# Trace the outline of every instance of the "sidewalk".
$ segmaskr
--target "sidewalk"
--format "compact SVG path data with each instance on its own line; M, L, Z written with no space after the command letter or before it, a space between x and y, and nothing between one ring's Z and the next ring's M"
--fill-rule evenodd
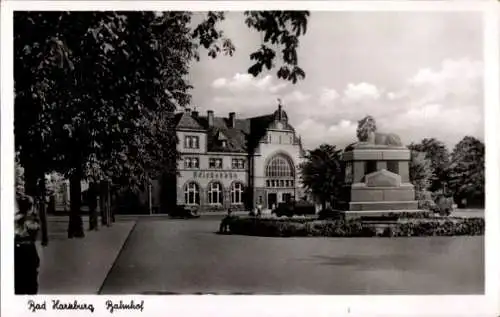
M135 225L135 221L127 220L119 220L110 227L99 227L99 231L85 232L86 236L82 238L68 239L67 234L68 217L58 217L48 216L49 243L47 247L38 246L41 263L39 275L39 294L97 294L128 236ZM85 230L88 228L88 217L83 217Z

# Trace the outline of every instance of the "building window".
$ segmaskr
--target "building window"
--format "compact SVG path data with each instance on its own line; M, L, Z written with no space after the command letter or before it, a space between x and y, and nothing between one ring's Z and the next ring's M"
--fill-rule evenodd
M223 193L222 186L219 182L214 182L209 185L208 194L208 200L209 204L222 204L223 200Z
M190 149L199 149L199 136L191 136L187 135L186 137L185 135L185 145L184 143L185 148Z
M231 204L242 204L243 202L243 185L244 184L236 182L238 183L233 183L231 190Z
M196 183L192 182L188 183L185 187L184 194L185 192L185 204L188 205L199 205L200 201L200 196L199 187Z
M282 179L278 180L266 180L266 186L268 187L287 188L293 188L294 186L294 181L292 180L285 180Z
M212 169L222 169L222 158L209 158L209 168Z
M221 143L222 147L225 148L227 147L227 141L226 140L222 140Z
M184 158L184 167L187 168L199 168L199 160L198 158L188 157L186 158Z
M232 159L232 169L244 169L245 167L245 159Z
M294 169L292 164L290 160L285 157L281 155L278 155L271 159L271 160L266 167L266 177L294 177Z

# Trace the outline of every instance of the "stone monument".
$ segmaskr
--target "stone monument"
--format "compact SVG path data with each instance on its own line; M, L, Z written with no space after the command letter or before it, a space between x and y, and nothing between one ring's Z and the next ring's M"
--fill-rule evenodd
M381 216L404 212L418 212L418 203L415 199L414 186L410 183L409 172L410 150L403 145L398 135L393 134L376 133L376 123L373 117L368 116L358 122L357 134L359 142L350 145L344 150L343 158L345 169L345 180L339 204L339 208L345 212L346 217Z

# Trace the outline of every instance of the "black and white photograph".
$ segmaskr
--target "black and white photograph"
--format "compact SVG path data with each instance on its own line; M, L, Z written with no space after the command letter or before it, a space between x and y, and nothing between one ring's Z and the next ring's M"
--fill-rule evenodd
M183 7L111 6L56 9L56 0L47 8L12 10L9 22L11 61L1 63L10 67L12 86L2 85L2 173L11 173L12 206L2 205L2 292L11 292L10 298L24 298L16 312L69 315L78 312L102 315L119 312L161 314L161 306L148 307L148 298L169 300L177 295L232 295L231 299L267 295L440 295L487 296L486 247L494 242L485 238L486 208L498 208L497 198L486 198L486 186L498 186L498 167L486 174L486 152L499 150L487 126L500 118L489 119L487 102L485 9L443 10L443 6L422 10L323 10L319 7L253 8L249 2L233 10L222 6ZM12 148L3 146L5 133L10 135ZM81 299L81 295L97 295L95 302ZM6 108L10 108L7 128L4 124ZM6 194L2 175L2 202Z

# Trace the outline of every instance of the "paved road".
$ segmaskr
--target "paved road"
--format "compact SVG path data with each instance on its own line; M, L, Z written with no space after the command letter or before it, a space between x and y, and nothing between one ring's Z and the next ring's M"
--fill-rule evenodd
M484 293L484 237L460 237L386 238L270 238L215 234L220 220L216 217L205 217L198 220L170 220L166 219L140 220L133 230L101 289L101 294L190 294L194 293L293 294L471 294Z

